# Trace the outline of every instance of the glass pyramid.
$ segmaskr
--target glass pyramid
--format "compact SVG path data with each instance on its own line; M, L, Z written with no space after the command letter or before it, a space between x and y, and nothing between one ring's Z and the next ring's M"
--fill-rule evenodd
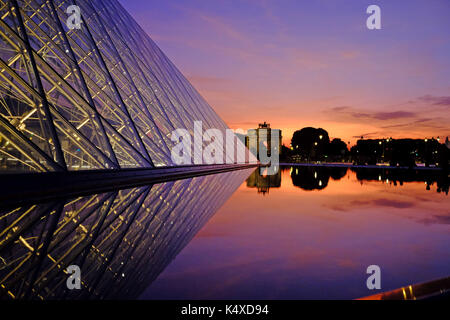
M225 132L227 126L174 65L116 0L87 0L73 1L51 0L0 0L0 170L15 171L52 171L131 168L148 168L160 166L174 166L170 156L173 145L171 134L174 129L185 128L193 135L194 121L202 121L203 129L215 128ZM80 29L68 29L67 22L69 15L66 10L72 5L78 5L82 17Z

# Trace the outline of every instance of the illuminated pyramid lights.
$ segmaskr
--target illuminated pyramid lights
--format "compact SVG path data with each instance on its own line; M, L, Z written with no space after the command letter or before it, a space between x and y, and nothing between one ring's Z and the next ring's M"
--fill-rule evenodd
M174 145L170 135L177 128L185 128L193 135L193 121L201 121L204 129L214 128L225 132L227 126L180 72L116 0L50 1L30 0L20 1L0 0L0 144L0 170L15 171L51 171L130 168L146 168L175 165L171 159L171 151ZM70 30L67 26L67 6L78 4L83 18L81 29Z

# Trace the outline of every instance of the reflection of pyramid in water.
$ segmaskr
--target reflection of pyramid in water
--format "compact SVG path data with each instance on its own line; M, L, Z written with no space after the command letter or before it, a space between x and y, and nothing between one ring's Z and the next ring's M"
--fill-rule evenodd
M203 129L215 128L224 131L227 127L207 103L116 0L83 0L75 3L80 7L83 20L81 30L66 28L67 7L75 2L56 0L44 1L32 0L22 1L0 0L0 155L0 168L10 170L55 171L63 170L127 168L148 168L156 166L173 166L169 152L172 148L171 133L175 128L187 128L192 135L193 121L203 121Z
M247 169L153 185L75 198L71 200L29 205L0 211L0 300L5 298L28 299L85 299L89 298L124 299L136 299L190 241L200 229L222 205L250 173L252 169ZM82 283L80 290L67 290L66 283L68 276L65 270L70 265L80 266Z

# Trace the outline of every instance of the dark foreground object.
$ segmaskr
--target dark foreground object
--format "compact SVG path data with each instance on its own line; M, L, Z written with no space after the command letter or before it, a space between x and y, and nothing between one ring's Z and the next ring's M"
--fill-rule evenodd
M182 179L205 175L249 168L258 166L255 164L225 164L223 165L203 165L153 168L149 169L135 169L82 171L8 174L1 176L0 193L0 207L6 207L32 203L37 201L42 202L63 198L79 196L131 187L134 187Z
M450 299L450 276L445 278L439 279L427 282L406 286L401 288L386 292L370 296L360 299L361 300L433 300Z

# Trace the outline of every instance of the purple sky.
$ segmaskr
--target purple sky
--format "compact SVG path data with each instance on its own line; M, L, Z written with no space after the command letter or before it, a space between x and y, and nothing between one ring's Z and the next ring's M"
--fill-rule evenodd
M266 121L283 130L284 142L288 144L294 130L307 126L322 127L329 131L331 137L340 137L353 143L356 137L444 137L450 134L450 0L398 0L394 1L364 0L273 0L269 1L259 0L193 0L175 1L119 0L122 4L193 84L230 127L246 129L256 127L258 122ZM368 30L366 26L366 9L372 3L381 7L382 30Z

